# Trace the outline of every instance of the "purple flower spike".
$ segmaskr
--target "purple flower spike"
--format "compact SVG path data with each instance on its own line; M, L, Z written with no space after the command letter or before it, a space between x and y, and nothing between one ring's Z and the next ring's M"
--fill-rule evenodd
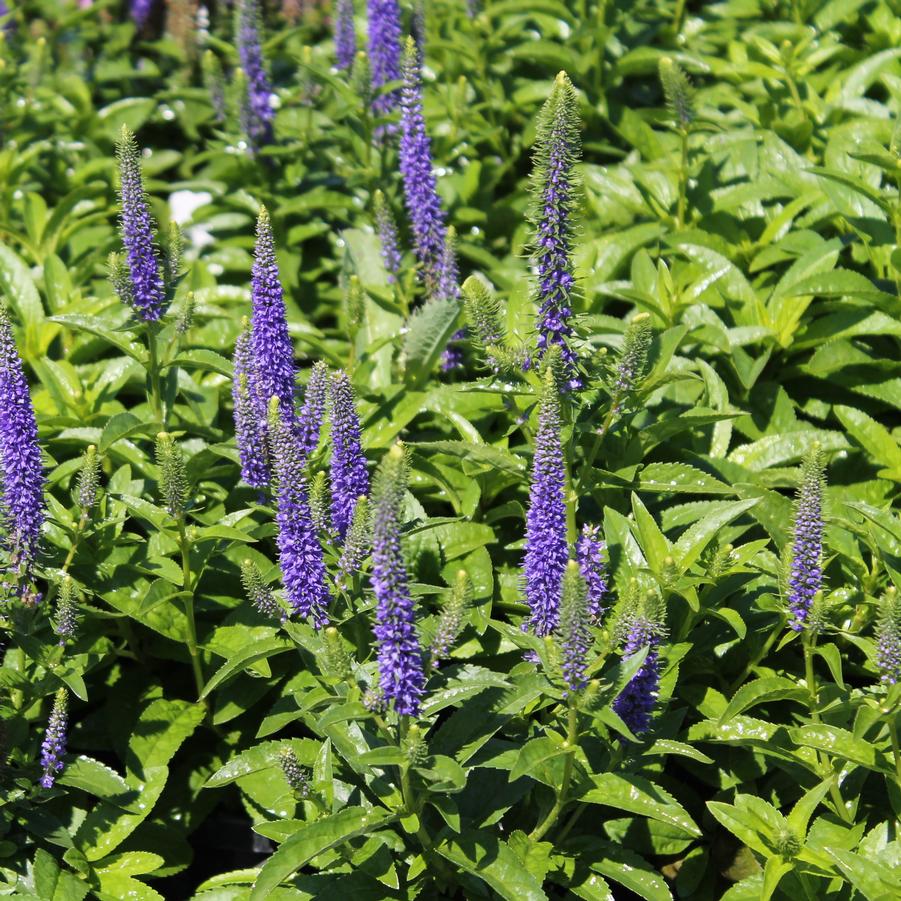
M377 190L374 197L375 209L376 227L380 245L381 256L388 275L388 282L393 284L397 280L401 266L401 256L396 225L392 212L382 192Z
M132 18L139 32L146 24L154 7L154 0L131 0L131 4L130 9Z
M249 323L245 320L244 327L236 342L234 356L234 371L232 389L236 441L241 461L241 472L244 482L254 488L263 489L268 485L269 479L264 422L260 418L252 345L252 335Z
M120 180L121 233L126 253L129 281L128 297L140 318L147 322L157 321L166 310L166 297L160 260L153 238L153 223L149 213L141 175L139 151L133 135L127 127L123 126L117 146Z
M628 626L623 654L625 661L646 646L650 647L646 657L639 669L613 703L613 709L636 736L648 731L657 696L659 684L659 652L660 626L642 615L635 617Z
M403 715L418 715L425 684L424 664L416 627L414 605L410 594L400 535L401 515L406 483L406 466L403 447L398 444L391 449L378 469L373 489L372 555L372 583L377 601L376 620L374 631L378 646L379 684L385 699L393 700L396 713Z
M310 510L302 466L295 435L290 425L281 415L278 397L273 397L270 403L268 419L269 440L276 499L279 560L287 599L296 613L311 620L315 628L319 629L328 624L327 611L331 598L326 579L326 571L322 550Z
M591 622L597 625L601 620L605 612L604 600L608 591L608 585L604 559L606 545L600 536L599 526L585 524L577 543L577 558L582 576L587 584L587 610Z
M549 366L546 374L535 444L527 521L524 567L527 601L532 613L530 624L538 636L548 636L558 626L562 579L568 559L564 489L564 461L560 435L560 406L552 371Z
M246 79L245 120L249 140L253 147L260 147L273 141L273 126L274 111L271 104L272 90L261 48L260 12L257 0L239 0L236 21L236 41L240 63Z
M374 93L384 85L399 80L401 76L401 37L400 10L397 0L368 0L367 7L368 17L369 56L371 68L371 85ZM387 115L398 106L400 100L399 91L393 90L374 98L373 107L377 115Z
M6 531L5 543L12 563L20 579L28 580L39 549L41 528L45 517L44 495L44 479L36 420L25 375L12 332L8 309L0 306L0 457L2 497L2 510Z
M402 130L399 147L400 166L406 205L412 229L415 254L420 265L422 279L429 297L457 296L456 269L452 241L449 250L444 215L432 166L430 141L426 131L422 108L422 95L420 69L413 39L408 39L403 62L403 80L401 124ZM454 293L443 294L451 285Z
M542 358L551 345L559 345L570 389L580 388L582 383L576 369L577 357L570 345L572 311L571 307L574 282L571 245L573 232L572 215L577 188L573 168L580 155L579 120L575 90L565 72L559 72L550 96L539 113L533 175L533 188L535 203L533 218L535 229L533 264L537 273L536 301L539 305L539 333L537 337L538 357Z
M328 368L325 363L318 361L312 368L304 397L304 402L296 422L296 428L299 450L303 461L315 451L318 445L325 409L328 384Z
M788 605L792 616L790 627L796 631L802 631L809 616L814 599L822 585L822 544L823 530L822 507L824 480L824 466L818 443L804 461L795 507L794 535L790 568Z
M346 372L340 371L333 376L330 386L330 406L332 454L330 472L332 495L331 511L334 526L343 542L351 523L358 498L369 494L369 479L360 439L360 422L356 411L352 386Z
M350 70L353 64L356 53L356 37L354 21L354 7L353 0L337 0L335 12L335 37L334 35L337 67L342 70Z
M293 422L295 385L294 351L288 331L287 316L275 253L275 248L269 215L265 208L261 208L257 224L257 236L251 286L252 312L251 324L252 332L251 345L256 374L257 409L259 421L265 421L269 400L273 396L278 397L282 414L289 422Z
M47 790L52 787L58 774L64 769L63 757L66 747L66 736L68 724L68 691L64 688L60 688L56 693L41 750L41 764L43 768L43 774L40 780L40 785Z

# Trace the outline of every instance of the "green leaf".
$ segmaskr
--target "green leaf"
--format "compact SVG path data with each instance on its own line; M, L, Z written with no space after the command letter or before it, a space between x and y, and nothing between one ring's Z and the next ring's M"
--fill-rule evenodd
M835 861L842 872L867 901L896 901L901 893L901 877L898 872L874 860L862 857L850 851L827 847L827 852Z
M351 839L379 829L390 818L386 810L379 808L366 809L359 807L348 807L336 813L311 823L288 838L263 864L255 881L250 896L250 901L263 901L282 882L288 879L315 857L325 851L338 846Z
M460 835L447 838L436 846L436 851L456 866L480 879L507 901L547 901L547 897L539 883L509 846L494 834L484 831L466 830Z
M747 512L759 502L758 497L740 501L714 511L691 526L683 533L673 547L673 556L680 571L685 572L696 562L708 545L723 527Z
M836 404L834 411L853 438L861 444L876 461L885 467L878 475L901 481L901 448L885 427L857 409Z
M43 849L38 848L35 854L33 869L34 886L37 897L42 901L81 901L88 893L89 887L72 873L61 869L51 855Z
M720 722L725 723L737 715L758 704L779 700L795 700L803 704L809 700L808 693L791 680L777 676L773 676L755 680L740 687L721 716Z
M271 657L294 649L294 645L286 639L278 637L263 637L249 644L238 653L232 657L212 676L204 687L200 697L201 700L205 698L215 689L257 661Z
M878 752L872 743L836 726L816 723L790 729L789 734L792 740L799 745L824 751L831 755L860 765L872 770L882 772L891 775L894 771L886 756Z
M433 371L452 334L456 331L462 307L459 299L431 300L417 309L409 320L404 345L405 376L409 384L414 387L423 384Z
M103 454L117 441L137 432L146 433L149 425L128 412L121 412L111 417L103 428L98 446L99 453Z
M534 768L547 761L567 752L561 741L548 737L539 737L528 741L522 746L510 771L507 781L512 782L523 776L529 775Z

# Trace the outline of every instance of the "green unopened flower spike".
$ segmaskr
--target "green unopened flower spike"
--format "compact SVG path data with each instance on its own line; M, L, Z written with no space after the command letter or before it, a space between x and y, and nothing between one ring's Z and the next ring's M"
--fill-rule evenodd
M350 84L354 94L360 101L363 110L369 111L372 104L373 94L371 85L372 81L371 67L368 56L365 51L358 51L355 56L351 71Z
M79 620L77 607L78 597L78 591L71 577L67 573L63 578L60 585L55 617L53 624L54 631L59 638L59 645L63 647L66 641L75 637Z
M577 562L570 559L564 573L562 582L560 620L558 632L559 638L562 675L569 692L581 691L586 685L585 673L588 651L591 645L591 636L589 628L589 619L587 586Z
M420 727L414 723L409 728L403 744L403 749L411 766L421 765L425 760L428 755L428 749L421 731Z
M309 504L311 517L317 530L326 533L332 533L332 527L330 513L331 496L325 471L319 470L311 480L309 492Z
M349 337L352 342L364 321L365 315L365 293L359 278L356 274L352 274L347 280L344 292L344 314Z
M372 534L371 511L369 499L361 494L355 505L350 527L347 532L339 561L336 582L339 588L345 589L349 587L353 575L359 571L370 549Z
M164 276L167 291L172 293L181 276L181 270L183 250L183 237L179 225L172 220L169 224L165 257Z
M241 579L245 594L257 611L266 616L277 619L282 622L287 621L287 614L279 605L271 588L265 581L258 567L250 559L245 559L241 565Z
M901 680L901 597L894 586L888 588L881 602L877 622L877 653L876 660L882 682L887 685L894 685Z
M308 777L304 769L300 764L293 749L286 746L279 750L279 761L287 783L297 799L307 799L310 795L310 787Z
M107 264L108 278L117 296L126 306L134 307L134 294L129 267L124 256L115 252L109 254Z
M180 448L176 444L168 432L159 432L156 442L156 459L160 472L160 487L161 497L169 514L175 518L181 517L184 513L188 498L188 482L184 458Z
M464 621L465 613L472 603L473 597L473 588L471 580L465 570L459 570L440 614L430 650L430 668L437 668L441 660L446 658L465 625Z
M93 508L97 501L100 467L100 458L95 445L89 445L84 455L78 481L78 502L84 516Z
M212 50L208 49L204 53L202 59L202 65L203 81L213 108L216 123L224 123L226 115L225 80L221 64L217 55Z
M618 414L622 409L626 401L639 386L645 375L650 348L653 338L653 331L649 313L639 313L633 317L625 332L622 351L615 370L613 383L611 389L613 414Z
M708 577L713 580L717 580L727 572L735 564L736 558L734 552L733 544L726 544L716 549L707 568Z
M176 326L177 334L184 335L189 331L192 326L196 307L196 302L194 292L188 292L186 296L185 301L178 318Z
M693 95L693 89L690 80L677 63L670 57L662 57L659 63L659 74L668 108L675 120L677 128L682 131L688 131L694 118Z
M344 680L350 676L352 671L351 659L345 647L337 628L329 626L324 631L325 661L328 675Z

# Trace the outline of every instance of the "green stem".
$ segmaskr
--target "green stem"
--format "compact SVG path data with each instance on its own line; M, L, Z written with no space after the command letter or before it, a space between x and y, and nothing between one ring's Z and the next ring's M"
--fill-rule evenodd
M738 678L734 680L730 687L733 692L742 685L754 669L767 655L784 628L785 620L784 616L780 618L780 624L778 628L773 629L758 653L750 660Z
M901 742L899 742L899 736L897 724L897 713L893 712L889 715L888 724L889 733L899 789L901 789Z
M688 129L681 129L681 156L679 176L679 189L677 207L677 226L680 230L685 226L686 216L688 169Z
M191 583L190 552L190 541L186 533L184 514L178 516L179 543L181 552L183 579L183 590L182 594L187 623L187 646L191 660L198 701L203 691L204 682L197 642L196 626L194 612L194 587ZM203 699L204 706L208 708L208 701Z
M672 26L674 35L678 36L681 32L685 9L686 4L686 0L677 0L674 11Z
M808 629L802 634L805 668L805 680L808 687L810 715L812 722L817 723L821 722L818 707L818 690L813 663L813 655L816 643L816 634ZM848 824L852 821L842 798L831 759L827 753L817 751L817 757L823 770L827 773L830 780L830 796L838 816Z
M600 428L596 433L595 438L588 455L583 464L582 471L583 475L580 484L584 481L585 475L590 472L599 451L601 445L614 419L616 407L619 402L618 398L612 398L610 407Z
M162 398L159 360L155 326L148 322L147 331L149 358L150 394L149 400L155 420L160 423L162 430L166 429Z
M555 823L567 802L567 796L572 775L574 755L576 751L578 738L577 729L577 711L574 705L570 703L567 720L566 756L564 763L564 769L560 788L556 795L555 803L541 824L530 833L529 839L534 842L540 841Z

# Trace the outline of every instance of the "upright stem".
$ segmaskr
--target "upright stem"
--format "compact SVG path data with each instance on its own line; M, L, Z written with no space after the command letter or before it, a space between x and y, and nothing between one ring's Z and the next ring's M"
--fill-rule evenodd
M888 727L894 761L899 788L901 788L901 743L899 743L899 736L897 722L898 716L896 711L892 711L889 715L888 720Z
M679 176L679 189L677 207L677 225L681 230L685 225L686 215L688 169L688 130L684 128L680 130L681 138L681 156Z
M816 643L816 634L807 628L802 636L805 666L805 680L807 685L809 696L810 716L813 723L820 723L820 718L818 707L818 690L813 663L813 654ZM851 822L846 806L843 801L831 760L827 753L818 751L817 756L824 771L828 771L828 776L830 780L830 796L836 809L837 815L846 822Z
M191 660L198 700L203 692L204 682L197 643L197 637L194 610L194 588L191 583L190 550L190 541L187 535L183 513L178 518L179 541L181 553L183 577L183 589L182 593L187 623L187 644ZM208 705L205 699L203 704Z
M163 409L156 329L154 323L147 323L147 333L149 356L150 395L149 400L154 417L165 431L166 426Z
M554 824L567 803L567 796L572 774L574 756L576 751L578 738L577 731L577 709L570 699L567 720L566 755L560 789L557 793L555 803L541 824L530 833L529 839L534 842L540 841Z

